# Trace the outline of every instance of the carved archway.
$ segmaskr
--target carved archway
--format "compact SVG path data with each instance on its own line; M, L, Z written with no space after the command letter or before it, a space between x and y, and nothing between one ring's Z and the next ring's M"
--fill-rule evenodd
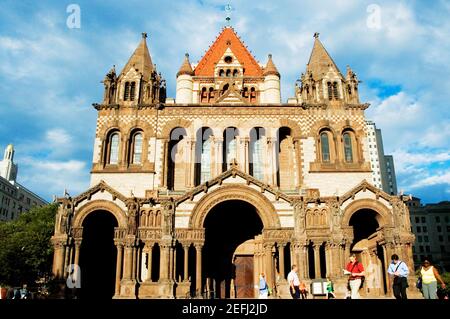
M364 209L368 209L373 211L377 213L377 220L380 226L380 227L385 226L392 226L392 213L390 209L386 206L378 201L373 199L359 199L354 201L346 207L343 216L341 223L341 227L345 228L349 226L350 220L353 214L360 210Z
M280 122L280 127L287 127L291 129L291 135L294 139L301 138L301 130L297 122L294 121L289 119L281 119Z
M118 222L118 226L122 228L127 228L127 219L125 214L121 208L116 204L109 201L103 200L95 200L86 204L79 208L75 214L74 220L73 220L72 224L74 228L82 227L84 219L91 213L97 211L107 211L113 214Z
M202 198L195 206L189 221L189 228L203 228L204 222L207 215L212 208L218 204L230 200L242 200L254 206L263 223L264 228L280 228L281 225L274 206L266 197L259 192L249 187L241 185L227 185L213 191Z
M173 129L177 127L181 127L185 129L188 137L191 138L191 132L189 128L191 125L191 121L190 121L183 119L176 119L170 121L166 123L161 132L160 136L161 138L170 139L170 135Z

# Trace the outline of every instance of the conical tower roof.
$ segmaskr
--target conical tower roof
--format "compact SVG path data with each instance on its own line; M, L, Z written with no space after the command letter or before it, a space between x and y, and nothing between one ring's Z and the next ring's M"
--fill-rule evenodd
M190 76L194 75L194 72L189 61L189 54L187 53L186 52L184 61L179 70L176 76L178 77L179 76L183 74L192 75Z
M342 76L341 72L319 39L319 34L315 32L314 37L315 39L313 47L307 67L307 73L311 72L315 79L319 79L323 77L329 70L330 66L338 73Z
M264 69L263 75L265 76L270 75L275 75L279 77L280 77L280 74L277 69L274 63L273 62L272 58L272 54L269 54L268 57L268 61L265 68Z
M132 55L123 69L121 75L127 73L131 68L135 68L142 74L144 78L150 77L151 73L154 69L151 57L148 49L146 41L147 35L146 33L142 33L142 39L138 46Z

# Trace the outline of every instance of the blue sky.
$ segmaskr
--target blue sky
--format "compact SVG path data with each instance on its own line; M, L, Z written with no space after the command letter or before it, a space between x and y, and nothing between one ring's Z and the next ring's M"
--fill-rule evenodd
M143 31L149 33L148 42L153 61L168 83L168 96L175 97L175 75L183 60L185 51L190 53L191 61L197 62L215 39L225 22L224 1L29 1L0 1L0 148L14 142L19 170L19 181L50 201L52 194L61 195L65 187L73 195L88 188L97 113L90 104L101 101L103 90L101 80L114 63L120 71L136 47ZM450 198L450 70L450 3L446 1L360 1L355 0L281 1L232 1L232 25L258 60L265 63L270 52L282 76L282 101L294 95L294 83L305 69L313 43L313 32L320 32L320 38L343 73L348 63L361 79L360 92L362 101L372 103L365 115L382 129L385 152L394 155L399 188L430 203ZM67 6L72 3L80 5L81 28L67 28Z

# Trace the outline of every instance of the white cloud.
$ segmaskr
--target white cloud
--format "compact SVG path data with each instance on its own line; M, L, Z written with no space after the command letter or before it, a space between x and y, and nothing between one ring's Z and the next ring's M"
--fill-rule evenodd
M442 184L450 185L450 172L440 172L439 174L433 175L416 182L412 185L411 186L412 189L417 188Z
M31 157L32 158L25 158L21 160L20 170L22 171L19 177L19 181L28 188L36 192L48 200L50 200L53 195L61 195L64 189L68 189L69 193L74 194L80 193L88 187L89 175L85 162L76 160L62 161L39 160Z
M70 135L63 129L58 128L52 129L51 129L46 132L46 140L56 146L66 145L71 143L72 139Z

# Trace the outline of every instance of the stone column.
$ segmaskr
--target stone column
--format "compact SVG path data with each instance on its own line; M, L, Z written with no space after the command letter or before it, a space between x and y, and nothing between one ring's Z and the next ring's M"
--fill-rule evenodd
M153 244L149 244L148 248L147 249L147 276L146 280L147 282L151 282L153 280L151 279L152 273L152 256Z
M384 244L386 245L382 245L383 249L384 259L384 263L386 266L387 268L390 263L390 259L392 251L393 250L389 247L387 246L390 244ZM387 294L390 295L392 294L392 283L389 275L387 272L387 270L384 271L385 275L385 279L387 284Z
M279 272L281 279L281 280L285 280L285 266L284 253L284 249L286 245L285 243L281 243L279 247Z
M81 246L81 239L76 239L74 242L75 251L74 260L74 265L79 265L80 248Z
M272 138L266 137L266 145L265 154L266 152L265 161L265 171L264 169L265 182L268 184L273 185L273 176L272 171L273 173L272 156Z
M302 183L302 165L301 158L300 145L300 140L301 139L298 138L294 139L295 161L297 166L297 178L295 181L295 185L296 189L299 189L301 187Z
M274 285L274 276L273 261L272 252L273 244L271 243L265 243L264 246L264 251L266 262L265 260L266 269L265 274L266 272L266 280L269 287L273 287Z
M66 278L68 275L67 269L69 265L70 253L71 249L70 245L66 245L65 248L64 266L64 277Z
M215 145L216 149L215 156L215 173L214 175L216 176L222 173L223 155L223 138L215 138Z
M278 155L277 148L279 141L276 139L273 140L271 151L273 153L271 154L272 158L272 164L272 185L277 186L279 186L277 182L277 172L278 174L279 167L277 164L277 157Z
M243 161L242 159L243 171L248 174L249 174L249 138L247 137L243 138L242 138L241 142L242 142L244 147L243 148L244 152Z
M133 247L132 252L132 270L131 279L137 279L137 273L136 275L137 269L137 248L135 247Z
M124 271L124 279L129 280L133 279L132 278L132 268L133 250L133 246L128 244L125 248Z
M147 268L145 264L146 262L147 256L147 252L142 249L142 250L139 255L140 255L140 261L139 266L140 270L139 279L140 282L144 282L146 279L148 274L147 273Z
M346 262L349 258L351 252L350 251L350 243L346 243L345 246L344 260L344 264L346 264Z
M65 255L66 247L65 243L61 243L63 244L60 244L59 253L58 260L59 258L59 263L60 275L61 277L65 277L66 268L65 270L64 266L65 268Z
M186 162L186 165L189 165L188 183L187 184L188 187L194 187L195 183L195 172L196 152L195 148L196 144L196 140L192 139L188 141L189 153L188 152L189 157Z
M332 277L334 273L333 270L333 264L332 251L332 247L330 243L326 243L325 248L325 256L326 272L326 276L331 277Z
M169 139L162 139L163 146L162 163L162 168L161 175L162 185L160 185L164 188L166 188L168 184L168 162L169 164L168 158L168 154L170 150L168 149L169 147Z
M170 245L168 244L161 244L160 247L160 281L165 281L169 279L169 263L170 253L169 248L170 250Z
M176 276L177 268L177 260L176 247L173 247L169 250L171 250L171 266L172 264L171 278L173 278L176 282L177 280Z
M115 295L118 296L120 295L120 285L122 274L122 268L123 250L123 246L121 243L117 243L119 244L116 244L117 250L116 270L115 287Z
M310 279L309 272L309 245L303 245L302 256L303 254L303 273L304 279Z
M203 245L199 244L195 244L196 254L196 288L199 292L200 296L202 293L202 251Z
M316 244L313 245L314 253L314 263L315 275L315 279L321 278L321 274L320 259L320 245Z
M183 246L184 252L184 269L183 278L186 283L188 280L188 264L189 258L188 260L189 254L189 245L185 245Z

